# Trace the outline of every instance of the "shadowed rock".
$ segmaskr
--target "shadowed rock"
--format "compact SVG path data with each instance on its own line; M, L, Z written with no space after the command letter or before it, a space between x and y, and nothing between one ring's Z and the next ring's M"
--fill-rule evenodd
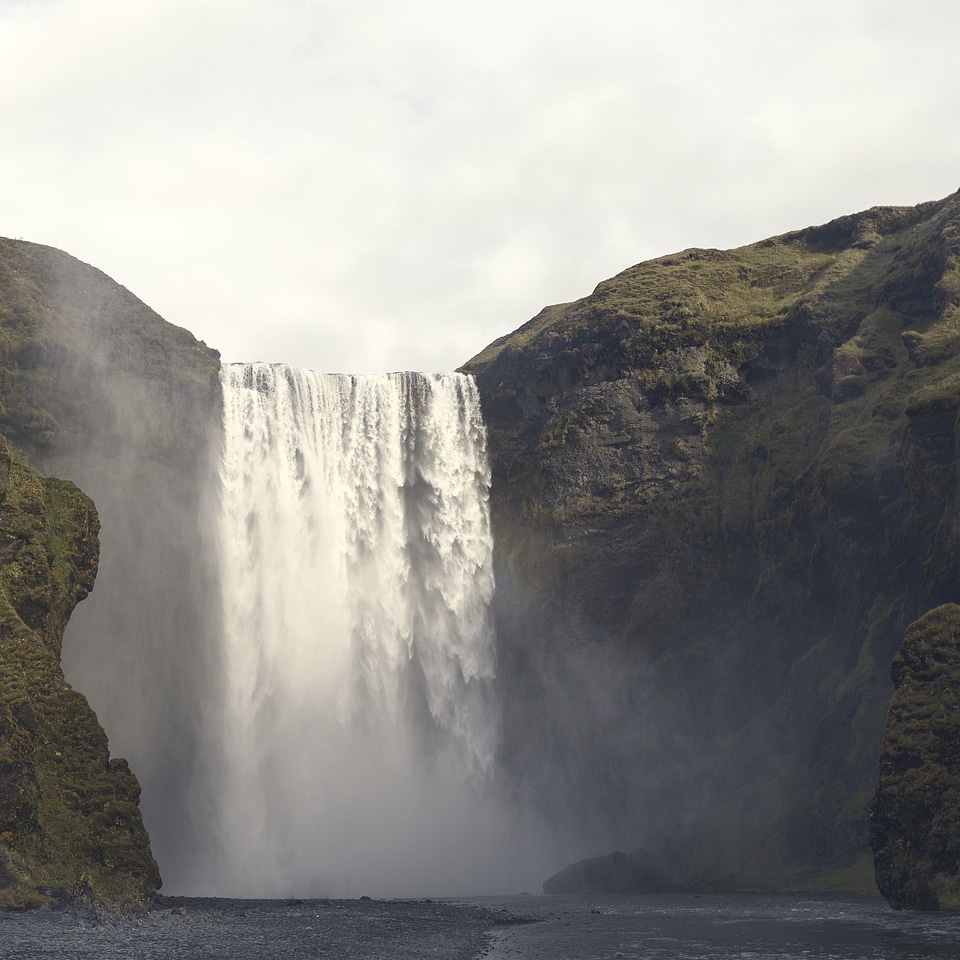
M880 779L872 809L870 837L879 890L893 907L924 910L960 910L960 605L947 604L930 611L908 628L902 647L894 659L891 674L897 688L890 707L880 761Z

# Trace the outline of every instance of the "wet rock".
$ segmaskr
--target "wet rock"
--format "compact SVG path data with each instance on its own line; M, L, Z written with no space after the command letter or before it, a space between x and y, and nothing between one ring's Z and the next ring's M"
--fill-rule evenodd
M64 629L74 608L92 589L99 556L99 521L92 502L71 482L38 477L0 438L0 474L8 480L0 495L0 543L7 547L0 562L0 906L25 907L72 900L78 922L95 924L100 907L111 910L144 906L161 882L138 807L140 785L124 760L109 758L107 739L86 699L66 683L59 661Z

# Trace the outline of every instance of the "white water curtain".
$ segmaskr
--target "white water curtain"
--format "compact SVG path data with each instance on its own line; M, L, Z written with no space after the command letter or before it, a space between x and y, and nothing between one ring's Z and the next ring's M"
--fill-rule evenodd
M223 366L224 424L221 536L226 671L216 727L219 798L215 817L224 853L212 885L222 894L263 896L416 895L458 883L464 857L487 827L483 796L494 770L499 733L494 690L495 648L489 610L494 588L488 495L490 480L478 394L471 378L460 375L397 374L359 377L323 375L278 365L248 364Z

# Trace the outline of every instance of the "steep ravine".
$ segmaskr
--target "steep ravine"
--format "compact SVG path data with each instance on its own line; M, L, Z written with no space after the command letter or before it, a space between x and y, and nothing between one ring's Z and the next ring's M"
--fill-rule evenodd
M907 624L933 605L957 599L958 527L955 430L960 393L960 196L914 208L880 208L732 251L690 250L632 267L575 303L552 307L463 366L477 377L491 438L500 678L505 692L505 758L518 792L578 842L583 855L626 849L634 855L637 875L658 874L665 886L874 889L867 816L890 695L889 669Z

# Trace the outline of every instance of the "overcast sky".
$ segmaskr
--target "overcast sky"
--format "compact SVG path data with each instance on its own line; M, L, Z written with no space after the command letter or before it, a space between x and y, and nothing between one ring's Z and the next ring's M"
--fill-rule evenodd
M102 269L166 317L220 350L226 360L279 360L324 371L451 370L549 304L586 296L598 282L636 262L692 246L733 247L879 204L908 205L945 196L960 187L960 5L953 0L762 0L576 0L0 0L0 234L50 244Z

